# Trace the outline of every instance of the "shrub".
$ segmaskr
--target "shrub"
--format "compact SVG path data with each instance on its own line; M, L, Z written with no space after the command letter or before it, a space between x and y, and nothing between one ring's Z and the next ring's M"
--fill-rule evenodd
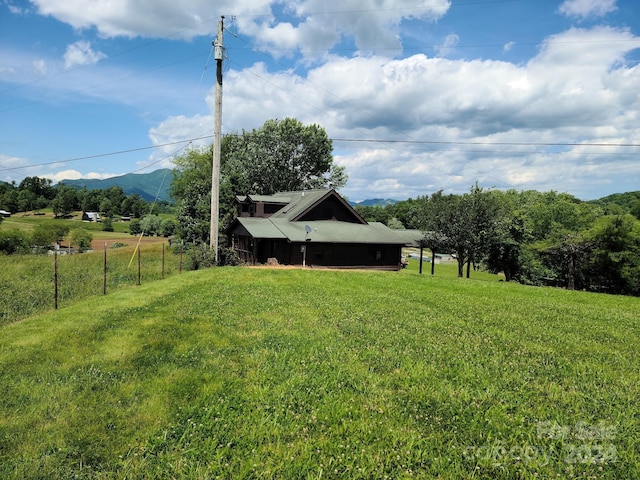
M84 252L91 247L91 242L93 239L91 233L84 229L76 229L71 232L70 243L76 246L80 252Z
M132 219L130 222L129 227L129 231L131 235L138 235L142 232L140 220L136 219Z
M114 230L113 223L111 217L105 217L102 223L102 231L111 232L115 231Z
M22 253L26 253L29 251L30 241L28 234L17 229L11 229L13 230L0 231L0 252L7 254Z

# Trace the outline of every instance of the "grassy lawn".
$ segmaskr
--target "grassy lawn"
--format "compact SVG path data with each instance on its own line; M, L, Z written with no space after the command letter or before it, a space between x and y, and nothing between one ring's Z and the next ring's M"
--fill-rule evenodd
M221 268L191 272L119 291L1 326L0 347L0 478L478 478L640 478L640 391L638 298L599 295L498 282L495 276L475 274L476 279L458 279L448 271L456 266L436 265L436 276L418 275L415 261L403 272L369 272L284 269Z

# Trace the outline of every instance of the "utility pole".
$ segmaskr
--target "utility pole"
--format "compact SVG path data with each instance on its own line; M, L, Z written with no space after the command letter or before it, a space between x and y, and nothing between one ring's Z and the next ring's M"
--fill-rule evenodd
M212 170L211 211L210 242L210 248L214 250L216 264L218 260L219 203L220 164L221 150L221 130L222 108L222 66L224 50L223 43L224 15L218 23L218 31L216 40L213 42L214 50L214 57L216 61L216 78L215 101L213 155Z

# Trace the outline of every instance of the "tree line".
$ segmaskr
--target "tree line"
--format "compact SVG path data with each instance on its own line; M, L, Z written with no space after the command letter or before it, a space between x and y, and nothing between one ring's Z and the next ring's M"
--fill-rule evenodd
M126 195L122 187L118 186L113 186L106 189L94 189L90 190L86 188L79 189L60 183L54 186L50 179L37 177L26 177L18 184L0 182L0 208L12 212L30 212L37 213L46 208L51 208L56 217L64 217L75 211L97 212L106 217L127 216L134 218L140 218L149 212L150 204L137 194Z
M404 227L422 230L422 245L435 253L449 253L454 255L458 264L458 275L468 277L472 268L485 268L492 273L504 273L505 280L534 285L551 285L574 289L640 296L640 192L630 192L591 202L584 202L566 193L510 190L506 191L481 189L477 184L463 195L446 194L442 191L383 207L355 207L364 218L370 221L381 221L389 225L400 222Z

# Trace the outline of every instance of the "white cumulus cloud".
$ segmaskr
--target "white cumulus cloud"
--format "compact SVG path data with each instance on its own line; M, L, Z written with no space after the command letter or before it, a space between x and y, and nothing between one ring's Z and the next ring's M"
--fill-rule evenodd
M79 41L67 46L64 56L65 68L69 69L76 66L86 65L95 63L107 57L107 55L101 52L94 51L91 47L91 43L86 41Z
M563 14L570 17L586 18L592 16L598 17L603 16L615 10L616 10L616 0L565 0L558 9Z

